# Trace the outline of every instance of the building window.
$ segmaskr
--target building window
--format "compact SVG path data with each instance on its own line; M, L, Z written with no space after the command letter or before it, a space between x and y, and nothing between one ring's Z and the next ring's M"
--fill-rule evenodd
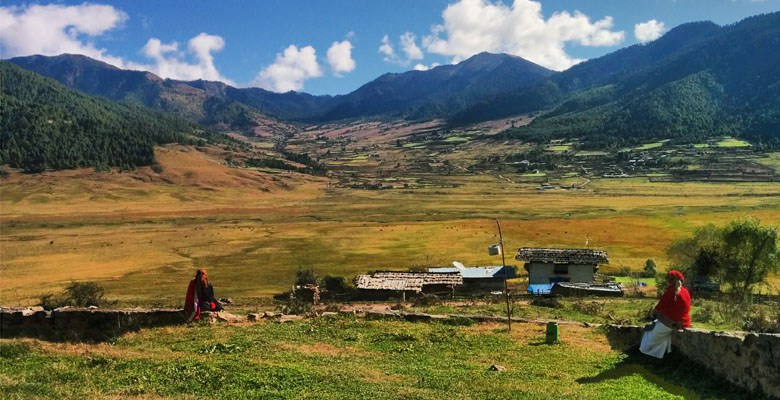
M554 274L559 275L568 275L569 271L568 270L569 265L567 264L555 264L554 267Z

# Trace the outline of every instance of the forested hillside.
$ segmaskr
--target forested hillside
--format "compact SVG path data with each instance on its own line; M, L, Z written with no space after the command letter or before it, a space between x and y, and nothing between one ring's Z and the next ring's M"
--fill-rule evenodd
M644 45L636 45L571 68L530 89L495 98L458 115L453 122L461 123L519 113L544 110L532 124L509 131L500 137L517 137L530 140L545 140L552 138L578 137L591 144L621 146L638 143L651 138L667 138L695 141L715 135L739 135L773 147L780 146L780 36L780 12L750 18L722 28L710 23L692 23L675 28L657 41Z
M153 146L166 143L203 144L207 141L226 141L223 136L207 131L192 123L176 116L135 105L112 102L108 100L87 95L5 61L0 62L0 163L29 172L40 172L46 169L68 169L82 167L133 169L137 166L149 165L154 162Z

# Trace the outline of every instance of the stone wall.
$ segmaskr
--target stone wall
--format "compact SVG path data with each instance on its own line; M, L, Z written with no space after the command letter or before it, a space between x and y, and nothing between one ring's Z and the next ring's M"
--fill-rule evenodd
M41 307L26 309L14 309L4 308L0 309L0 338L22 336L43 338L53 340L106 340L124 333L150 327L178 324L186 322L186 316L182 310L140 309L120 309L62 308L51 311L45 311Z
M753 391L761 391L774 398L780 398L780 334L761 334L742 332L716 332L697 329L689 329L674 332L672 340L673 352L680 352L690 359L702 365L737 385ZM607 325L607 339L614 349L625 349L640 342L643 327Z

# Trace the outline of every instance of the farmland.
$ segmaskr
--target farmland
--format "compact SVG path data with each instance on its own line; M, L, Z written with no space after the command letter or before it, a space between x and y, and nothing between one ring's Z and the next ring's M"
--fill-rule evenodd
M160 173L147 167L126 173L77 170L28 175L12 172L2 178L2 258L0 303L7 305L34 305L42 293L56 292L72 280L95 280L105 287L109 296L124 305L176 306L181 302L183 287L197 268L207 268L219 294L249 303L289 288L297 268L313 268L320 273L350 277L370 270L449 265L455 259L472 266L498 263L484 249L498 240L492 218L502 219L507 248L542 246L595 247L608 250L611 263L603 271L616 271L625 266L638 271L648 257L656 260L662 270L669 267L664 250L673 239L707 223L723 224L750 214L771 225L780 222L780 187L774 182L666 182L647 175L608 179L596 174L561 169L524 172L511 167L492 169L478 163L487 157L529 149L529 144L510 142L487 142L469 130L470 142L447 142L418 149L397 148L398 140L417 128L397 126L386 129L387 141L377 141L371 155L358 154L363 145L344 139L344 152L352 153L353 159L322 178L281 170L231 167L224 162L225 153L174 146L157 148ZM330 152L310 149L330 133L311 132L310 138L288 146L295 151L316 151L323 161L345 158L340 145L329 145ZM757 158L768 169L775 165L776 153ZM436 163L419 164L420 152L436 159ZM377 179L381 178L382 190L368 190ZM534 190L540 183L554 185L552 190ZM582 185L576 190L562 190L563 185ZM365 134L364 144L378 139ZM358 128L352 135L364 135Z

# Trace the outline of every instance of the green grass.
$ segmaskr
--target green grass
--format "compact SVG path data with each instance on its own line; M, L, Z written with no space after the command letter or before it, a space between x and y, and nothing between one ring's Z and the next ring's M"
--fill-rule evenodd
M569 150L571 147L571 145L555 145L545 148L544 150L548 151L559 152L563 152Z
M723 140L718 142L717 145L719 147L747 147L751 146L751 144L745 141L737 139L731 138L726 138Z
M709 144L703 143L699 144L694 144L693 147L696 148L708 148L709 146Z
M283 324L270 322L248 326L196 325L153 329L119 338L105 345L55 344L34 340L0 339L0 391L4 398L72 398L181 397L227 399L260 398L302 398L331 399L354 398L391 399L404 398L427 399L453 398L484 399L508 398L519 399L598 399L631 398L680 399L705 397L735 399L751 396L724 384L716 377L694 373L695 367L681 358L658 363L642 359L628 359L609 348L600 330L564 325L560 329L561 344L544 345L542 325L516 323L510 336L501 324L462 326L462 322L421 324L393 321L369 321L351 316L312 319ZM492 364L506 366L506 372L489 371Z
M633 150L646 150L658 148L666 144L669 140L662 140L657 142L645 144L641 146L633 148L635 149Z
M546 173L544 172L537 172L535 173L527 173L521 174L521 176L526 177L542 177L546 176Z
M610 154L604 151L579 151L581 152L577 152L576 157L595 156L605 156Z
M448 137L443 141L448 142L465 142L471 139L467 136L450 136L452 137Z

